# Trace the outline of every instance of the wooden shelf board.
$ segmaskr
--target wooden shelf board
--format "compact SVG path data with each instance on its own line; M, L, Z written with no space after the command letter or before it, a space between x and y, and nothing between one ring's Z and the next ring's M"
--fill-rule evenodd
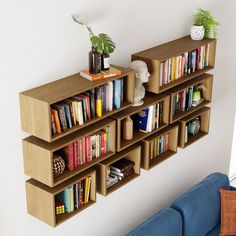
M190 51L197 48L212 42L216 40L214 39L205 39L198 41L192 40L190 36L189 35L184 37L183 37L163 44L158 46L153 47L148 49L134 54L134 56L135 56L152 59L155 60L163 61L169 58L182 54L187 51Z
M201 131L199 131L198 134L194 135L188 136L188 142L184 144L184 148L185 148L195 142L207 135L208 133Z
M56 215L56 226L62 223L75 215L84 210L95 203L95 201L91 200L89 200L89 202L80 207L73 212L69 213L66 212L62 214Z
M198 116L199 116L205 112L210 110L210 108L208 107L203 107L201 108L197 110L196 110L187 116L183 117L181 120L182 122L186 122L186 123L191 120L197 117Z
M160 86L160 92L162 92L172 88L187 81L189 81L189 80L198 76L202 76L203 73L208 72L208 71L213 69L215 67L209 66L205 67L204 69L198 70L197 71L190 74L186 76L184 76L169 83L164 85Z
M130 106L129 109L127 109L115 114L116 115L112 115L113 118L118 119L124 118L126 117L134 114L153 104L157 103L162 100L168 95L164 94L155 94L148 92L146 92L146 94L143 100L144 101L143 105L139 106Z
M43 101L47 103L51 104L76 95L78 94L78 90L80 94L81 93L93 88L101 85L105 82L106 82L127 76L130 73L134 71L130 69L118 66L114 66L122 71L121 75L106 79L97 81L90 81L80 76L79 73L60 79L43 85L23 92L21 94Z
M111 151L107 153L106 154L99 157L95 159L90 162L84 164L80 166L72 171L65 170L64 173L59 176L55 178L54 179L54 185L55 185L59 184L68 179L76 175L93 166L102 161L107 159L116 153Z
M145 133L134 129L133 134L133 139L131 140L125 140L121 139L121 143L119 152L121 150L122 150L132 145L149 136L155 133L168 126L168 124L162 123L159 127L158 129L155 129L151 132L149 132Z
M139 176L139 175L134 173L125 178L113 185L108 188L107 187L107 192L106 196L107 195L113 192L118 189L124 185L128 183Z
M154 167L162 162L166 160L172 156L177 153L178 152L176 152L169 150L165 152L156 156L151 159L150 160L149 165L149 169L153 168Z
M209 104L211 102L204 100L206 101L202 101L198 106L192 107L188 110L186 111L180 112L174 115L172 120L170 120L170 123L173 123L191 114L205 106Z
M124 110L132 105L133 104L129 102L125 102L121 108L119 109L115 109L112 111L110 111L103 113L102 117L97 117L86 122L82 125L73 126L73 127L65 131L60 134L57 134L52 137L52 142L70 134L78 130L80 130L92 124L102 120L105 118L109 117L107 116L112 116L112 115Z

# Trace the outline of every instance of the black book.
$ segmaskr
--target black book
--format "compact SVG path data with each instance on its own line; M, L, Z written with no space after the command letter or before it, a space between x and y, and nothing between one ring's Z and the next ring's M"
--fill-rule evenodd
M129 169L135 165L135 163L125 158L123 158L119 160L111 165L111 169L113 169L113 170L121 173L122 172L127 171L125 170Z
M190 51L188 54L188 74L191 74L192 70L191 72L192 62L192 54Z

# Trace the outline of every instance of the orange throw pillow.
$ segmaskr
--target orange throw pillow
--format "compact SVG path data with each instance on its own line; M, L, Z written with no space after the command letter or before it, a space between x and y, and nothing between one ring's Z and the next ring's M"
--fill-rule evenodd
M221 204L221 231L220 229L221 236L236 235L236 191L221 189L220 188Z

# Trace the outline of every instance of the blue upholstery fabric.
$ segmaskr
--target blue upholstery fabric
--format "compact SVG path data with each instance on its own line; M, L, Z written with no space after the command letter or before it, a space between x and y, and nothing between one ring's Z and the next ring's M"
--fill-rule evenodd
M220 222L216 227L211 230L206 236L219 236L220 234Z
M181 213L183 225L183 236L202 236L207 234L211 230L219 223L220 219L220 197L219 190L220 188L229 189L229 181L227 176L221 173L213 173L204 179L196 185L183 194L173 202L171 207L175 209Z
M128 234L127 236L181 236L182 234L182 222L180 214L176 211L174 209L166 208L155 214Z

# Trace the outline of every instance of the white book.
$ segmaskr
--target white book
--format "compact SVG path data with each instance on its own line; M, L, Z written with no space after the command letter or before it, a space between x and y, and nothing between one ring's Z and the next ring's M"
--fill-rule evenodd
M179 72L178 73L179 69L179 58L177 55L175 62L176 62L175 65L176 66L175 69L175 79L178 79L179 77L178 78Z
M78 110L78 120L77 120L79 123L79 125L83 125L84 123L83 115L82 102L80 101L77 102Z
M188 126L186 126L185 133L185 143L189 142L188 141Z
M168 60L165 61L165 65L164 78L164 84L167 84L168 82Z
M155 121L156 109L156 105L153 105L153 112L152 125L152 130L156 129L155 128Z
M113 109L113 83L114 82L110 81L108 83L108 111L112 111Z
M182 77L181 76L182 64L182 57L180 54L179 58L178 63L179 61L178 72L178 78Z
M152 104L149 108L148 118L147 127L147 132L151 132L152 130L153 115L153 106Z
M160 86L164 85L162 83L163 69L163 67L164 63L162 61L160 64L160 74L159 75L160 79L159 77L160 85Z
M203 46L201 46L201 50L199 51L201 51L200 58L199 69L203 69Z
M210 48L210 44L207 45L206 56L206 66L210 65L209 64L209 58Z

